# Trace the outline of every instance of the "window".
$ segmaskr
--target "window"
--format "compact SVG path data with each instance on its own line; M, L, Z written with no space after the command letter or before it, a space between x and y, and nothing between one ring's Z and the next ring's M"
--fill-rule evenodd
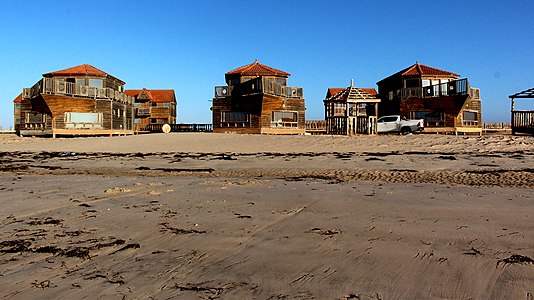
M410 118L415 119L423 119L425 123L425 126L437 126L444 125L444 113L440 111L414 111L410 113Z
M84 86L86 85L85 79L81 78L77 78L75 82L76 84Z
M405 82L405 87L408 88L418 87L420 86L420 82L419 79L406 79Z
M345 116L346 110L346 103L341 103L337 102L335 103L334 104L334 116Z
M274 111L273 110L272 115L271 127L297 127L298 123L298 114L297 112L287 111Z
M250 122L250 113L246 112L222 112L221 115L221 122L230 122L234 123L241 122Z
M476 111L464 111L463 114L463 125L466 126L474 126L478 125L478 112Z
M46 117L44 114L38 113L26 113L25 119L25 123L44 123L46 119Z
M283 86L287 86L287 79L285 78L276 78L275 81L276 83L281 85Z
M101 79L89 79L89 86L93 87L102 88L103 88L103 80Z
M441 79L440 82L440 87L441 95L446 96L448 95L448 82L450 82L446 79Z
M65 127L68 128L84 128L97 129L101 129L103 125L103 113L90 113L68 112L64 113Z

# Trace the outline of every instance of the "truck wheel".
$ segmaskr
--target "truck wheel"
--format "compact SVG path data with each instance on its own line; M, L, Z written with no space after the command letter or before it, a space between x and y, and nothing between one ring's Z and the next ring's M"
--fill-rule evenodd
M406 135L411 132L411 129L408 127L402 127L401 129L401 133L402 135Z

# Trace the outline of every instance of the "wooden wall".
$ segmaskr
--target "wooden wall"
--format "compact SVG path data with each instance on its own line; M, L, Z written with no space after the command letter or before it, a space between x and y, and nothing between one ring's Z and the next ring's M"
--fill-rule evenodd
M221 112L231 111L231 97L224 97L222 98L213 98L211 111L212 109L212 119L213 131L218 133L218 129L221 128Z
M261 128L271 128L272 116L272 111L293 111L298 113L297 118L297 128L291 128L294 129L302 129L303 133L305 129L305 100L302 98L286 98L268 95L263 95L263 99L261 115ZM283 129L289 129L288 127Z
M478 112L478 127L482 127L481 110L481 101L473 99L467 95L461 95L463 96L428 98L413 98L401 100L399 106L399 111L400 115L405 117L410 118L410 113L416 111L438 111L444 113L444 122L443 127L450 127L461 126L463 119L463 113L465 110L476 111Z
M22 99L20 105L21 103L20 110L20 118L21 122L18 129L22 130L26 129L26 114L29 113L41 113L46 115L45 120L43 131L52 130L52 118L50 113L48 113L46 109L44 109L40 111L33 110L32 107L33 107L32 102L30 99Z
M303 134L305 131L305 100L297 98L285 98L268 95L257 94L248 96L236 97L213 98L212 112L213 132L220 133L255 133L278 134ZM250 126L246 128L221 127L221 112L228 112L226 111L243 112L250 112ZM272 114L273 111L294 111L298 112L298 120L296 128L271 128Z
M123 103L117 101L76 97L70 97L55 95L40 95L30 100L24 98L21 103L21 127L23 128L24 117L27 112L37 112L46 114L45 130L60 129L66 129L64 113L69 112L94 113L103 113L103 130L109 130L113 129L118 130L133 130L133 121L134 115L133 106L127 103Z

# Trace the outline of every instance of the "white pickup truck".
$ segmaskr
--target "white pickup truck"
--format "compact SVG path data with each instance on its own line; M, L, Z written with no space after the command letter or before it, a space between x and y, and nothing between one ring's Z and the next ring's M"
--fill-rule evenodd
M386 116L380 117L377 121L377 132L380 133L398 132L403 134L407 134L413 132L420 131L424 130L424 119L412 120L408 120L404 119L399 115L392 115L390 116Z

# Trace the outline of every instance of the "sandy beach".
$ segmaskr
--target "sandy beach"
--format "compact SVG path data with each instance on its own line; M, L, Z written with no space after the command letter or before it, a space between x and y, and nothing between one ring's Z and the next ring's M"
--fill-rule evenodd
M342 137L338 136L287 136L173 133L117 137L49 139L0 136L0 298L5 299L456 299L534 299L534 138L529 136L491 135L480 136L408 135Z

